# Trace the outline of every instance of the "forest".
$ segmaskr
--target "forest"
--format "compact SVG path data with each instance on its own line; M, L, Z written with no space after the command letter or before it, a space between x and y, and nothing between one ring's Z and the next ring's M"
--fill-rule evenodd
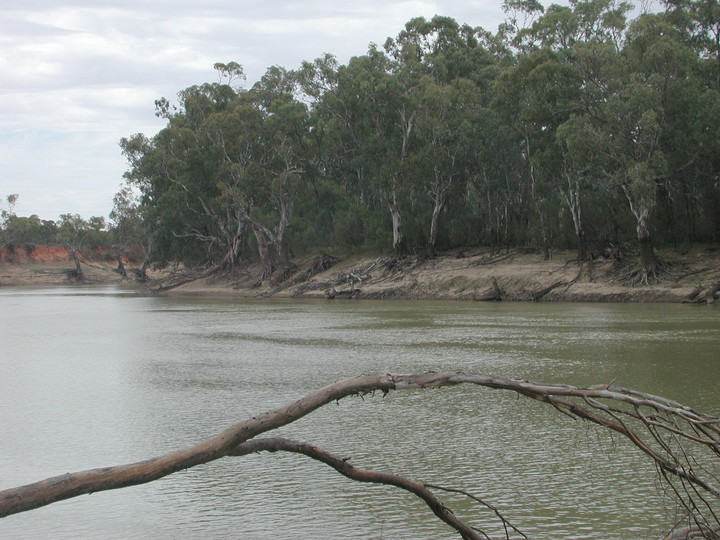
M242 66L236 62L216 63L217 79L180 90L176 100L156 99L156 113L167 125L155 135L133 134L119 142L129 167L115 201L109 233L118 251L141 246L149 262L216 266L230 272L251 260L261 262L263 278L287 266L292 257L327 251L382 250L400 256L487 245L495 251L521 247L549 256L552 249L573 249L580 262L614 250L637 255L637 282L652 283L663 269L655 248L681 248L692 243L717 243L720 236L720 9L714 0L667 0L658 13L611 0L571 0L568 5L543 6L534 0L505 1L506 20L495 33L441 16L411 19L398 35L341 65L331 53L303 63L296 71L273 65L255 84L246 85ZM85 222L85 230L100 233L99 223ZM72 235L71 214L60 228ZM59 227L38 221L37 227Z

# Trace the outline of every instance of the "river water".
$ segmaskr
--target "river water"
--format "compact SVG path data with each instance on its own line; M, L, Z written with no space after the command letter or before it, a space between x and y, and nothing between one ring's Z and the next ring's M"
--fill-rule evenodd
M453 370L583 385L611 382L670 397L710 413L720 414L720 310L716 307L673 305L553 304L369 301L255 301L202 298L146 297L118 288L0 289L0 490L62 473L141 460L198 442L237 421L293 400L330 382L355 375ZM677 517L672 499L662 493L650 464L625 442L558 413L548 406L502 391L459 387L345 399L279 431L285 436L311 442L366 468L395 472L418 480L464 489L494 505L532 538L659 538ZM0 520L0 538L241 538L445 539L457 537L416 500L394 488L357 484L302 456L267 454L221 460L146 485L84 496ZM490 512L460 496L441 495L460 515L492 535L502 533Z

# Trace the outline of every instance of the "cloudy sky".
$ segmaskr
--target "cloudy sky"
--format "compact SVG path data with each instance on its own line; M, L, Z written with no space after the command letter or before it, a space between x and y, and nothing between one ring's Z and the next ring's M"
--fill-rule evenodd
M163 96L172 100L178 91L192 84L216 81L213 63L235 61L244 66L249 87L272 64L292 69L329 51L342 62L365 52L370 42L382 44L387 36L395 36L409 19L416 16L448 15L463 23L495 30L503 18L499 0L396 1L365 0L358 2L323 0L191 0L24 0L0 5L0 197L18 193L17 215L37 214L44 219L56 219L60 213L77 213L85 217L108 214L127 166L117 144L120 138L136 133L155 134L163 125L154 115L154 100Z

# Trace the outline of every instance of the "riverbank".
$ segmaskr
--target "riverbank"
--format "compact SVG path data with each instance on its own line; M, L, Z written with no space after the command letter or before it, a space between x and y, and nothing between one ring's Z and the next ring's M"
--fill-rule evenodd
M46 246L24 245L10 248L6 247L0 249L0 287L15 286L27 286L46 287L76 285L99 285L126 284L131 281L119 273L117 260L108 255L107 250L84 251L80 256L83 279L78 281L75 274L75 265L68 248L61 246ZM129 261L125 260L129 273L134 265Z
M539 254L514 251L500 254L481 249L456 251L432 258L413 256L398 258L383 256L354 256L341 259L325 256L297 260L284 274L258 284L260 268L252 264L233 276L212 276L195 280L162 293L176 295L217 295L243 297L409 299L537 301L561 302L682 302L690 299L703 300L707 291L720 281L720 249L712 247L696 247L686 252L661 252L664 270L658 283L642 286L630 284L631 261L605 256L581 263L573 259L573 252L555 252L547 262ZM53 286L74 284L72 273L73 264L61 248L34 248L34 256L0 261L0 286ZM99 259L83 261L84 284L127 284L129 280L118 273L116 261ZM168 275L159 274L153 277L167 279ZM147 286L152 290L159 282Z
M658 283L644 286L632 286L626 278L633 268L629 263L610 257L580 263L573 259L573 252L557 252L546 262L539 254L516 252L494 254L487 250L457 251L433 258L410 256L403 258L357 256L340 260L318 257L298 262L298 268L286 279L257 284L258 268L252 268L230 280L209 278L192 282L172 290L165 294L186 295L232 295L244 297L266 297L461 300L489 301L608 302L681 302L702 297L707 290L720 281L720 250L715 248L698 248L685 253L662 253L664 271Z

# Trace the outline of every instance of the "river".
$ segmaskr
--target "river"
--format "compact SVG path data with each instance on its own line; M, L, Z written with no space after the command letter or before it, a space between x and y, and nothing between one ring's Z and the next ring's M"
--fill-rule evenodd
M146 297L119 288L58 288L54 289L0 289L0 490L71 471L131 462L193 444L246 417L286 403L328 383L354 375L453 370L583 385L611 382L676 399L709 413L720 414L720 310L716 307L675 305L486 303L395 301L255 301L215 298ZM479 388L460 387L344 399L280 431L283 435L313 443L351 460L357 466L399 473L410 478L464 489L494 505L532 538L659 538L676 518L674 502L660 490L651 465L624 441L560 414L548 406L509 393ZM142 486L84 496L0 520L0 538L242 538L444 539L458 537L412 497L389 487L357 484L302 456L267 454L218 461ZM491 534L501 533L491 513L459 496L442 496L462 517Z

